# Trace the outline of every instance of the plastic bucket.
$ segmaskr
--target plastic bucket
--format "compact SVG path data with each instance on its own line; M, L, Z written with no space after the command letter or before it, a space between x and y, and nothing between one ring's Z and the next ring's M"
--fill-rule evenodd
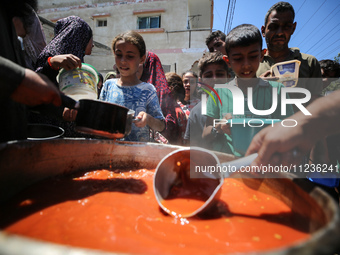
M57 77L57 81L59 84L59 88L62 92L76 100L85 99L97 99L97 85L99 78L96 69L92 66L86 63L82 63L82 67L70 70L61 69Z
M261 130L266 127L272 125L281 120L275 119L269 119L253 118L255 119L249 118L238 118L229 120L229 122L231 125L231 129L232 143L234 150L244 156L251 142L253 137Z

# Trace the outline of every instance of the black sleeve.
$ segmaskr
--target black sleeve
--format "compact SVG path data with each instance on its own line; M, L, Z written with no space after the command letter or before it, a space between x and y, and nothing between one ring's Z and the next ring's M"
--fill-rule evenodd
M25 68L7 59L0 56L0 97L1 99L8 98L19 85L21 83L25 76Z

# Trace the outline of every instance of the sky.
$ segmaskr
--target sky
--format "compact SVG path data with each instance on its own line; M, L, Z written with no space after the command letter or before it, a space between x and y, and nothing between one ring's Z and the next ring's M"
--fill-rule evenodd
M289 42L289 47L298 47L302 53L306 53L315 56L318 60L327 59L332 59L340 53L340 0L288 0L292 5L295 11L295 19L297 26L295 31ZM230 28L232 29L238 25L246 23L255 25L260 29L264 22L265 15L269 8L280 0L236 0L233 18ZM218 30L227 33L229 20L225 28L226 15L229 0L214 0L214 12L213 31ZM266 48L265 42L263 42L263 47Z

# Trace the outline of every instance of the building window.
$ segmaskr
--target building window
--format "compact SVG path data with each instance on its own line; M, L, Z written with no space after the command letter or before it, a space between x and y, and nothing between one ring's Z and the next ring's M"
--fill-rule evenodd
M138 17L137 24L137 29L143 29L156 28L160 28L161 24L161 16L154 16L152 17Z
M97 27L107 27L107 20L97 20Z

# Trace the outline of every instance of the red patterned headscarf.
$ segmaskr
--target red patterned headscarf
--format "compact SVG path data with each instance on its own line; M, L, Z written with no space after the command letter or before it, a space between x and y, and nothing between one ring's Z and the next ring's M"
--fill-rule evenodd
M174 100L171 94L160 59L156 54L151 52L147 52L147 57L143 68L143 72L142 76L140 80L146 82L153 84L155 86L159 100L162 111L165 118L166 126L165 130L161 133L169 140L170 143L176 139L177 139L177 133L178 126L176 122L176 117Z

